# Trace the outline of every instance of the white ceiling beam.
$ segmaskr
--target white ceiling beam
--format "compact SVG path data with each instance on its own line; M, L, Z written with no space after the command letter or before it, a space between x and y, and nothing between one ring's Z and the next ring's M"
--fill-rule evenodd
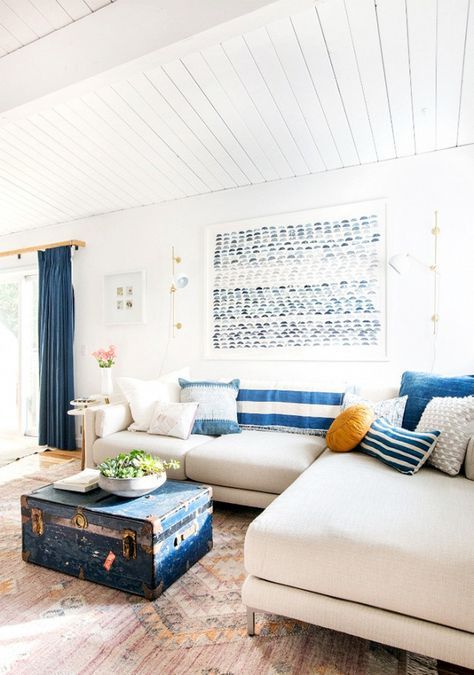
M275 19L314 5L314 0L120 0L32 43L0 59L0 122L19 119L45 108L148 69L152 68L236 35L259 27Z

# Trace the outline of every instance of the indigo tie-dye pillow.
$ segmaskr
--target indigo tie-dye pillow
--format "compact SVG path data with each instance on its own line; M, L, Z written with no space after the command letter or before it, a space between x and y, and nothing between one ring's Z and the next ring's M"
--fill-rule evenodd
M236 401L239 390L240 381L235 379L227 383L212 381L190 381L180 378L179 382L181 389L180 402L195 402L199 404L192 432L194 434L201 434L214 436L241 432L237 419L237 406Z

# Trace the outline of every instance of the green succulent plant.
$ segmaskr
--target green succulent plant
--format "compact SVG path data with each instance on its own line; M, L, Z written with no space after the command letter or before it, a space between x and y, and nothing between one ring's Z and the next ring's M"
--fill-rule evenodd
M116 457L108 458L101 463L98 467L99 472L106 477L128 479L163 473L168 469L176 469L180 467L180 462L177 460L164 461L141 450L134 449L129 453L121 453Z

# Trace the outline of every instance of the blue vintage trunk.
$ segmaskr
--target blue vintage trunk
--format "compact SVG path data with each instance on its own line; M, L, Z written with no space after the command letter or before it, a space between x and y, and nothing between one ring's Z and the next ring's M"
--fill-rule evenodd
M126 499L113 496L99 489L83 494L59 490L47 485L21 498L22 516L23 560L151 599L156 598L212 548L212 496L210 488L181 481L167 481L162 487L147 496L135 499Z

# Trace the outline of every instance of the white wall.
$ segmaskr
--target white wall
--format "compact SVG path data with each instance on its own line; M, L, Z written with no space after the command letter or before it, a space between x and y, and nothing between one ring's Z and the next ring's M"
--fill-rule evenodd
M440 211L440 265L442 272L440 320L435 371L447 373L474 373L474 264L474 225L472 213L474 177L474 147L470 147L223 192L91 218L71 223L0 238L1 249L72 238L84 239L88 246L73 258L77 306L76 335L76 394L82 395L99 390L99 372L90 354L93 349L112 343L118 346L120 355L114 374L152 378L162 368L163 372L190 363L196 376L273 376L303 380L334 377L358 381L396 383L404 369L431 370L433 360L432 315L432 275L416 265L403 278L388 270L389 361L379 363L231 361L203 361L203 241L205 226L212 223L238 220L257 216L379 198L388 199L388 254L407 250L429 263L432 258L433 238L431 232L434 208ZM103 274L146 269L148 317L146 325L106 327L103 322L102 303ZM185 325L166 351L169 320L170 249L173 243L183 259L181 269L189 274L192 282L177 296L177 317ZM0 261L6 266L32 263L33 256L24 256L22 261L7 259Z

